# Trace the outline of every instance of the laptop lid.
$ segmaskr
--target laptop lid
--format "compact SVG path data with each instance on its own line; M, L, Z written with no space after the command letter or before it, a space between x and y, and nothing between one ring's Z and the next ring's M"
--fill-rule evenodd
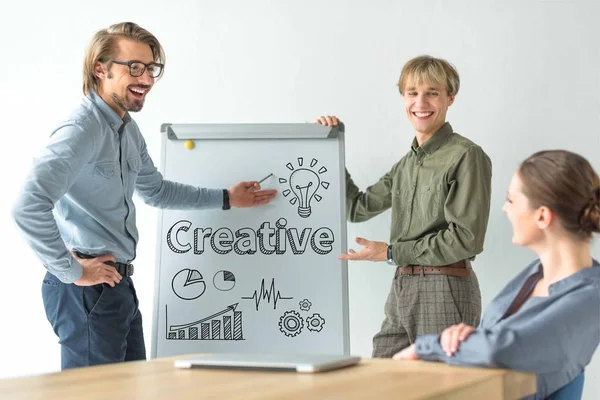
M300 355L278 354L224 353L215 353L196 356L192 358L178 359L175 362L175 367L180 368L206 368L229 369L276 370L293 371L307 373L318 372L341 368L354 365L360 362L361 358L357 356L337 355L314 355L306 354Z

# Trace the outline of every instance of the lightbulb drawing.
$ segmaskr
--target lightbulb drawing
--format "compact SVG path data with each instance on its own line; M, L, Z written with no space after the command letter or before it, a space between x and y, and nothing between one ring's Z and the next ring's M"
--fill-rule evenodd
M291 198L289 202L293 205L298 204L298 213L301 217L306 218L310 216L312 212L311 207L311 202L315 199L318 203L323 198L317 192L321 187L328 189L330 182L322 181L319 175L324 173L328 170L322 165L316 173L312 168L319 162L313 158L310 164L310 168L295 168L291 162L285 165L292 172L288 180L284 178L279 178L280 184L289 183L290 189L283 190L282 194L286 197L292 193L296 197ZM297 159L299 167L303 167L304 159L300 157Z

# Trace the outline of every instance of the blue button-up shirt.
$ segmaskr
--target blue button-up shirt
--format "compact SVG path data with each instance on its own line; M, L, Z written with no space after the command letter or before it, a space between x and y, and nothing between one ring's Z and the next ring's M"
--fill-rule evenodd
M529 297L516 313L507 316L507 311L525 284L530 283L532 288L543 275L540 263L537 259L507 285L489 305L478 328L459 346L459 350L451 357L446 356L439 342L440 335L423 335L416 339L416 351L421 359L447 362L449 364L503 368L537 373L537 393L527 399L543 399L571 381L588 365L600 341L600 264L594 260L592 267L580 271L549 286L549 297Z
M214 208L223 205L223 193L221 189L205 189L164 180L149 156L145 142L137 125L127 113L122 120L96 93L91 93L65 122L52 133L49 143L36 159L13 209L13 216L34 251L49 271L65 283L71 283L81 277L83 267L71 256L70 249L90 254L113 254L119 262L129 262L134 259L138 236L135 207L132 198L134 191L149 205L163 208L188 209Z

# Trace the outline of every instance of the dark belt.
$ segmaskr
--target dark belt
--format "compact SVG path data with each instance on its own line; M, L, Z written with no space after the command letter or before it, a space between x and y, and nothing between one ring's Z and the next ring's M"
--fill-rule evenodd
M469 276L470 272L466 267L465 261L462 260L455 263L441 266L432 266L410 265L402 267L397 267L395 276L410 275L446 275L464 277Z
M114 267L120 275L125 276L129 276L133 275L134 271L134 265L130 263L123 263L117 262L107 261L103 263ZM101 256L96 256L82 253L76 250L77 257L85 259L90 259L99 257Z
M107 261L105 264L113 266L121 276L129 276L133 275L134 271L134 265L130 263L124 263Z

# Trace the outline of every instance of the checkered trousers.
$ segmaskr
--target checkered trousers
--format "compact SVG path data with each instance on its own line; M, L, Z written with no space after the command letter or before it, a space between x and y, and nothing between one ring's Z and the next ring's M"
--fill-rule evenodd
M384 308L385 317L380 330L373 338L373 357L389 358L399 351L413 343L417 336L425 334L436 334L440 333L449 326L463 322L472 326L476 326L480 323L481 307L481 296L477 278L473 270L469 266L470 276L462 277L443 275L398 275L394 278L390 292Z

